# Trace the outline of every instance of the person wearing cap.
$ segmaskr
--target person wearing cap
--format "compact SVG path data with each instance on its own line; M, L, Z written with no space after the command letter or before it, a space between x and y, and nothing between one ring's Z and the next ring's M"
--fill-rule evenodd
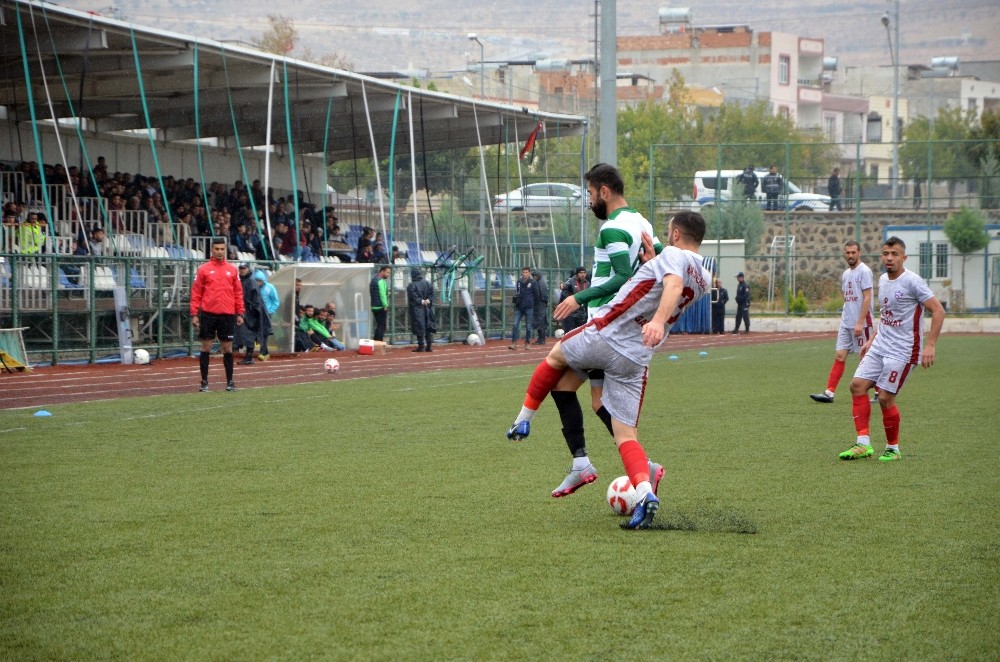
M424 279L422 271L418 268L412 268L411 273L411 282L407 288L407 298L412 331L417 340L417 347L412 351L417 352L432 352L433 333L436 329L433 317L433 286Z
M745 326L745 333L749 333L750 317L749 319L750 289L745 280L745 276L743 272L739 272L737 275L738 284L735 297L737 307L735 329L731 332L736 335L739 331L740 322L743 321Z
M545 345L549 320L548 302L549 298L547 290L547 286L542 276L541 272L536 269L532 271L532 276L538 286L534 314L534 327L537 333L537 338L534 344L539 345Z
M588 277L588 273L585 267L581 265L577 267L569 279L563 284L560 299L560 303L568 297L573 296L589 287L590 283ZM562 320L562 331L567 332L586 323L587 319L587 308L581 307Z
M253 271L248 263L244 262L238 265L238 273L243 293L244 309L243 323L237 327L234 339L234 349L246 348L245 358L239 363L251 366L254 362L253 355L255 348L258 343L263 347L267 335L271 334L270 321L257 281L253 277Z

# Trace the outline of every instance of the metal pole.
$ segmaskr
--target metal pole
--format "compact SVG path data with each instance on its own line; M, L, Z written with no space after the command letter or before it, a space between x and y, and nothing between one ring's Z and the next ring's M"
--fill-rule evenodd
M892 206L896 206L898 192L897 185L899 174L899 41L899 0L894 0L892 21L887 13L883 15L882 22L886 29L889 40L890 51L893 67L893 92L892 165L889 179L890 183ZM895 40L889 31L890 24L895 35Z
M600 69L600 126L599 130L600 144L600 161L617 166L617 105L616 96L617 74L616 13L616 0L601 0L600 49L601 54Z

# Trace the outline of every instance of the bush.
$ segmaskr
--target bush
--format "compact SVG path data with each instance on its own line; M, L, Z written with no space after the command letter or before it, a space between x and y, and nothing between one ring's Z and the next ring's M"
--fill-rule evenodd
M743 239L745 243L745 254L750 255L755 254L759 249L761 237L764 232L764 211L755 205L736 202L701 210L706 222L706 239Z
M808 310L808 302L802 290L800 290L797 295L793 295L793 293L790 289L787 293L788 309L791 314L800 315L804 315Z

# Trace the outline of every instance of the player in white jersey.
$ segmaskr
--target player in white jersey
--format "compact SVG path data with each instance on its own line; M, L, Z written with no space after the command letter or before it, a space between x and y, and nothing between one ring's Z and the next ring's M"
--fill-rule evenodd
M552 316L558 321L572 314L582 305L587 305L589 313L610 300L633 274L640 264L662 250L662 245L655 236L651 224L640 214L629 206L624 196L624 183L618 169L606 164L596 164L585 174L591 209L602 223L595 247L595 263L590 287L560 302ZM582 410L576 393L582 382L576 381L569 385L546 389L545 394L551 391L563 425L563 435L573 459L570 472L551 494L556 498L570 495L582 486L594 482L598 477L586 451ZM530 389L520 412L507 432L507 439L519 441L530 435L530 422L545 396L535 400ZM602 402L603 374L599 369L586 372L591 382L592 408L612 435L611 416ZM650 471L654 478L654 489L664 471L660 465L652 462Z
M936 344L946 315L943 307L924 281L915 273L905 269L905 243L893 235L882 246L882 262L885 272L879 279L880 322L875 334L862 348L861 361L851 382L852 412L857 434L856 444L839 455L840 459L847 460L866 458L874 454L870 441L869 428L871 405L867 393L875 385L879 388L878 396L888 445L880 460L889 461L900 460L899 441L900 415L895 400L912 368L919 364L926 368L933 366L936 355ZM923 332L923 317L925 309L931 313L931 325L925 340Z
M859 242L851 240L844 245L844 257L849 267L842 273L842 289L844 304L837 338L834 361L829 374L825 392L809 395L815 402L832 403L840 380L845 370L847 355L852 352L859 352L872 334L874 320L873 275L871 270L861 259Z
M589 323L566 334L552 349L536 370L528 386L529 395L541 401L550 390L582 384L581 370L595 368L603 370L605 383L603 401L612 418L613 435L626 472L637 491L639 502L631 518L623 527L631 529L648 528L660 504L653 483L659 481L645 451L638 441L637 427L647 379L648 365L656 349L665 341L670 329L687 305L701 297L710 287L710 275L697 252L705 233L705 221L697 212L683 211L672 218L667 229L669 247L641 266L610 302L598 308Z

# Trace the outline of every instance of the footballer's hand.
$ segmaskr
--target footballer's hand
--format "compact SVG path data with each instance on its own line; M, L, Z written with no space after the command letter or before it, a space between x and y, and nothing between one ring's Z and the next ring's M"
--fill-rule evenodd
M645 346L650 348L654 347L663 340L665 333L664 324L655 321L651 321L642 326L642 332L643 342Z
M926 345L923 349L922 353L921 364L925 369L930 367L934 364L936 353L936 349L934 345Z
M200 325L200 323L199 316L196 314L191 317L191 321L193 326L197 329Z
M652 237L649 233L643 232L641 236L641 249L639 253L639 261L643 264L656 257L655 248Z
M576 311L581 305L576 300L574 296L569 296L558 305L553 312L553 318L558 321L563 320Z

